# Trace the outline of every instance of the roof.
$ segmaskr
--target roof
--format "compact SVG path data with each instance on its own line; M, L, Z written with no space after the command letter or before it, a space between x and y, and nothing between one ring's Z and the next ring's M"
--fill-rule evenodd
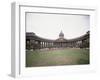
M26 39L32 39L40 41L44 41L53 42L54 40L43 38L38 36L34 33L33 32L29 32L29 34L27 31L26 35Z
M88 38L89 38L90 32L88 31L87 33L83 35L76 38L71 39L59 38L55 40L48 39L37 36L35 33L31 32L27 32L26 35L26 39L32 39L40 41L53 42L70 42L74 41L81 40Z
M56 42L67 42L67 39L63 38L59 38L54 41Z

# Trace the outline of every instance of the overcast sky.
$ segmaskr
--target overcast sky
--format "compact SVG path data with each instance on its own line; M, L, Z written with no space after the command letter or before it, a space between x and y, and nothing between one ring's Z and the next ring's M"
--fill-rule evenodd
M51 39L57 39L59 36L60 31L61 33L61 29L64 34L64 36L66 39L70 39L78 37L84 34L89 30L90 26L90 17L87 15L69 15L53 14L49 14L33 13L27 13L26 16L26 32L33 32L37 35L44 38Z

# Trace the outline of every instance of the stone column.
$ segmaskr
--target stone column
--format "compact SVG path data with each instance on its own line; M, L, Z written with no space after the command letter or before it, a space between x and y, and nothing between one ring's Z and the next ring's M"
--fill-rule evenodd
M44 42L42 42L42 49L44 46Z
M47 41L46 43L46 49L47 47Z
M41 44L41 49L42 47L42 41L40 42Z

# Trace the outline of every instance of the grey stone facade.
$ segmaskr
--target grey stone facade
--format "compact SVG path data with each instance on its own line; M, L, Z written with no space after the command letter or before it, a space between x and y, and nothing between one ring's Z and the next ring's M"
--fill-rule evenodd
M87 33L79 37L72 39L68 39L68 40L64 38L64 35L62 31L61 31L59 35L59 38L55 40L53 40L42 38L36 35L35 33L31 32L28 33L27 31L26 36L26 49L31 50L29 49L37 50L35 49L40 49L49 48L47 49L56 48L89 48L90 40L89 42L90 38L90 32L88 31L89 32L85 32Z

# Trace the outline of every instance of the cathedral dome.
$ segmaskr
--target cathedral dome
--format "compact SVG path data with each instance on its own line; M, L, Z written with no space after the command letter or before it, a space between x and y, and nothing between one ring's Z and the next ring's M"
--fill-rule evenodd
M62 31L61 31L59 35L59 38L64 38L64 35Z

